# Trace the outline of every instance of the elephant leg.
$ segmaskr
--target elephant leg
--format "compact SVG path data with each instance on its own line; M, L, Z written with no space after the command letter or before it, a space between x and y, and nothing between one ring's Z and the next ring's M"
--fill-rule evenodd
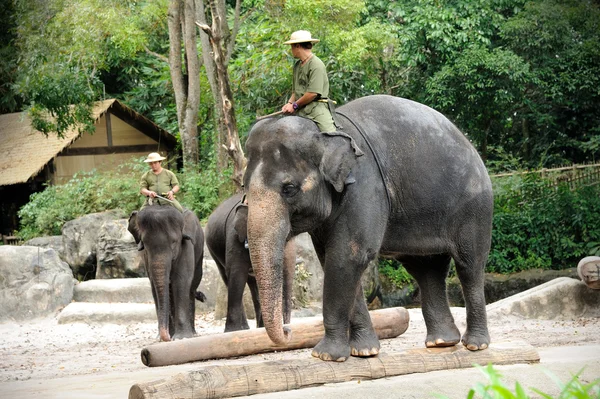
M239 263L232 263L228 280L227 290L228 292L228 307L225 328L225 332L249 329L249 327L243 304L243 295L248 277L249 266L245 264L243 265Z
M425 341L426 347L443 347L457 345L460 341L461 336L459 330L456 326L448 304L445 278L446 279L450 265L450 257L446 255L437 255L439 256L419 257L413 257L409 259L402 259L403 265L407 270L416 280L419 286L421 293L422 312L427 328L427 336Z
M461 259L455 259L457 274L460 280L465 301L466 309L467 327L462 339L463 346L472 351L485 349L489 346L490 340L487 324L486 304L484 290L484 268L483 263L477 264L477 262Z
M373 356L379 354L380 345L379 340L373 326L363 293L362 285L359 283L355 299L354 311L350 323L350 338L349 340L352 356L365 357Z
M171 275L171 281L172 311L171 315L173 323L174 332L171 338L176 339L189 338L195 335L195 287L193 287L195 262L193 246L189 240L184 240L182 244L182 251L180 257L174 265Z
M312 356L331 361L345 361L351 354L348 334L350 325L350 316L355 304L357 290L360 285L360 268L353 264L352 260L335 260L335 265L329 264L330 260L328 255L324 269L325 273L323 295L323 320L325 335L312 351Z
M256 320L256 328L264 327L264 323L263 321L259 298L258 287L256 279L254 276L248 276L248 280L247 283L250 290L254 307Z

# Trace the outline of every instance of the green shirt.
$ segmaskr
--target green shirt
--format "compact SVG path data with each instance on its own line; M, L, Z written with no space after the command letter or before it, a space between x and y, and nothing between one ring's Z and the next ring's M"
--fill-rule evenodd
M317 125L321 132L334 132L336 129L327 103L316 101L320 98L325 99L329 96L329 83L325 66L323 62L314 54L303 66L300 60L295 63L293 71L293 91L296 101L300 98L307 92L312 92L321 95L315 100L298 110L298 115L313 120Z
M148 190L156 192L160 196L166 197L167 192L179 184L178 180L174 173L168 170L163 168L161 172L157 175L150 170L143 174L140 181L140 190L144 188ZM158 198L158 203L162 205L170 205L174 206L181 211L182 210L180 205L176 200L172 203L159 199ZM149 198L147 198L144 205L145 206L149 204Z

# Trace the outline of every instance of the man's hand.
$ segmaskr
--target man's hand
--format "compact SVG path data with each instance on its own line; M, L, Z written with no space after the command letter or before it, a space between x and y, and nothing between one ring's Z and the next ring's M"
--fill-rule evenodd
M288 113L288 114L296 112L295 111L295 110L292 103L287 103L282 107L281 111L284 113Z

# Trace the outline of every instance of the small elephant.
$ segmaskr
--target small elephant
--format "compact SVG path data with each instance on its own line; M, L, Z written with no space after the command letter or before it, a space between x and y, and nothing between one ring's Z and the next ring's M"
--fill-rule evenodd
M380 345L369 315L359 280L370 261L379 256L399 260L415 278L420 288L423 314L427 329L426 347L440 347L458 344L462 337L450 311L446 293L446 278L453 258L465 298L468 326L461 341L468 350L483 350L490 344L484 294L484 269L490 248L493 204L492 185L486 169L476 150L458 128L440 113L424 105L405 99L384 95L377 95L357 99L339 108L337 118L342 127L340 132L320 133L313 121L295 116L263 119L253 126L246 141L247 167L244 178L248 199L248 234L251 258L258 284L265 327L270 338L277 344L286 344L290 334L281 324L281 299L278 294L282 279L283 245L292 237L304 232L309 233L324 271L323 308L325 335L313 350L313 356L324 360L345 361L350 355L364 357L379 354Z
M158 321L159 337L161 341L193 337L196 333L195 328L195 299L203 301L205 297L200 291L196 292L202 278L202 268L204 245L204 235L198 219L192 211L185 209L183 213L173 207L156 205L144 207L141 211L135 211L130 215L128 229L135 239L136 243L143 242L142 259L151 283Z
M242 195L238 194L232 196L221 203L209 217L205 230L207 247L217 265L228 292L228 305L225 332L249 329L248 323L243 304L243 293L247 282L251 293L256 316L257 327L264 327L263 323L257 285L248 250L245 245L247 237L247 205L242 202ZM289 324L291 316L293 279L295 268L295 247L293 239L288 241L284 251L282 296L283 300L283 324Z

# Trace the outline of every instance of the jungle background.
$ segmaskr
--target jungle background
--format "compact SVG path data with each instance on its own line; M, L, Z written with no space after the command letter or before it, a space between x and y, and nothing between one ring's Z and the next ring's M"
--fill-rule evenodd
M600 2L587 0L403 0L399 1L321 0L153 0L2 0L0 32L0 113L28 111L35 128L47 134L60 134L73 125L90 134L92 103L105 98L117 98L178 137L183 156L179 175L183 191L180 201L204 220L220 202L238 189L244 161L243 144L255 117L277 111L290 96L292 59L288 47L282 44L294 30L306 29L322 41L312 50L325 62L329 73L331 97L340 105L365 95L385 93L421 102L447 115L466 135L483 157L494 184L495 206L492 249L486 271L506 273L535 268L556 269L574 267L582 256L600 255L600 187L597 166L588 166L588 178L581 178L578 167L543 173L521 173L528 170L546 170L568 165L597 165L600 146ZM130 173L96 171L77 175L66 185L48 186L19 211L20 225L18 235L25 239L42 235L57 235L65 222L85 214L119 207L128 212L139 207L142 199L138 191L138 177L146 167L139 158L122 167ZM394 265L383 261L380 270L402 284L409 278Z

